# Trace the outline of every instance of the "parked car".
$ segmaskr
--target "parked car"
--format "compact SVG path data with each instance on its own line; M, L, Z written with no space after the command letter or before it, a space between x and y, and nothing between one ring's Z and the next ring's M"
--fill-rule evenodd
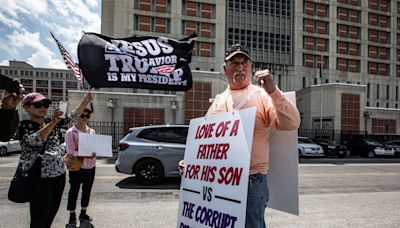
M399 140L399 144L397 144L394 142L388 141L384 143L387 147L392 148L394 151L394 157L400 157L400 142Z
M400 140L390 140L385 143L390 143L395 144L399 146L400 146Z
M314 142L322 147L326 156L342 158L348 156L350 152L349 151L345 145L339 143L339 142L327 139L314 139Z
M351 153L351 155L356 155L356 156L360 155L365 157L369 157L371 158L380 155L394 156L394 149L390 148L383 144L382 144L375 140L369 139L355 139L347 142L346 146L347 146Z
M305 156L312 156L323 157L324 155L324 151L322 147L310 139L306 137L298 137L298 149L299 155L300 157Z
M184 158L185 147L188 130L188 125L158 125L156 126L150 126L130 128L129 132L119 143L119 152L115 165L117 172L128 174L134 174L141 183L144 184L150 185L159 183L164 177L179 177L178 162Z
M9 140L11 141L4 142L0 141L0 156L6 156L11 153L21 152L21 148L19 140Z

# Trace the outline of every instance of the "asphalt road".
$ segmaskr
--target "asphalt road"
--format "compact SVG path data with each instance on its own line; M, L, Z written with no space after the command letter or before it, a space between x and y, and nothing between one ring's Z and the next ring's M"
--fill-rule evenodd
M268 227L352 227L400 227L400 160L383 158L364 161L357 159L326 159L300 159L299 172L300 216L292 215L268 208L266 214ZM94 219L94 227L115 227L119 228L132 227L144 228L151 227L176 227L179 197L179 179L168 179L161 184L150 188L138 184L134 177L116 173L111 160L100 160L96 173L96 178L90 206L88 212ZM0 157L0 227L29 227L29 209L28 204L16 204L8 201L6 195L10 179L14 172L18 155L7 157ZM53 224L55 228L64 227L68 217L66 206L67 193L69 188L68 183L64 192L62 204Z

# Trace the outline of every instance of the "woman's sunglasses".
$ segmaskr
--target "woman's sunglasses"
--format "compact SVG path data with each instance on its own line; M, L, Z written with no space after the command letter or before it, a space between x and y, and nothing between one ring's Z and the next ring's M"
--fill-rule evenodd
M81 113L80 118L85 118L89 119L90 118L90 114L84 115L86 114L82 114Z
M45 108L49 108L50 104L49 102L43 101L39 101L41 102L36 102L31 104L36 108L38 108L38 109L43 107Z

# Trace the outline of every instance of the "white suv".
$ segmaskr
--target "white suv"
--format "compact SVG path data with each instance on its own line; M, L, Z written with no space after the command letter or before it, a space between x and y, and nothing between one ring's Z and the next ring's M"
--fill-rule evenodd
M118 158L115 164L117 172L128 174L135 174L136 177L141 183L150 185L159 183L164 177L179 177L178 162L184 158L184 155L188 130L188 125L157 125L155 126L151 126L132 128L129 129L129 133L119 142L119 149Z
M322 147L317 144L310 139L306 137L298 137L298 149L299 155L300 157L305 156L315 156L322 157L324 156L324 152Z
M20 152L21 150L21 148L19 140L9 140L11 141L4 142L0 141L0 156L7 156L9 153L14 152Z

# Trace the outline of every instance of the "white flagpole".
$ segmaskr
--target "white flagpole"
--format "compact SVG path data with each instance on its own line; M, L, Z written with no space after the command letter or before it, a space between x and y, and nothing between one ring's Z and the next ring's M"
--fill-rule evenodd
M322 67L323 61L323 57L321 54L320 65L320 130L322 130L322 118L323 104L322 97L323 99L322 90Z

